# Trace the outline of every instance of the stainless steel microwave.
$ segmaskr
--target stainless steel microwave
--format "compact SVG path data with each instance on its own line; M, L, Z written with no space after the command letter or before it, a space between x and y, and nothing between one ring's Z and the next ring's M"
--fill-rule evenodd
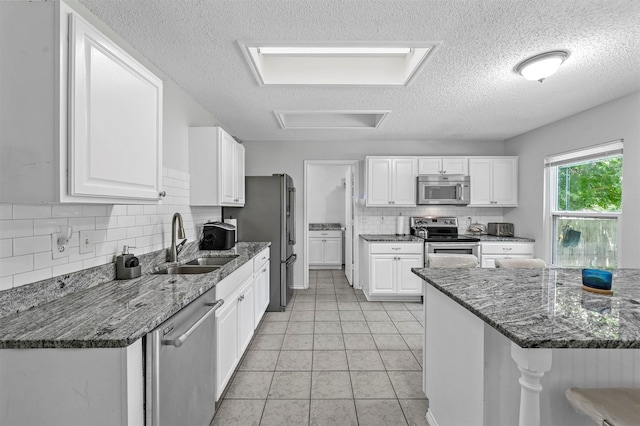
M469 204L470 194L470 177L462 175L422 175L417 177L417 205L427 205L431 204L440 205L465 205Z

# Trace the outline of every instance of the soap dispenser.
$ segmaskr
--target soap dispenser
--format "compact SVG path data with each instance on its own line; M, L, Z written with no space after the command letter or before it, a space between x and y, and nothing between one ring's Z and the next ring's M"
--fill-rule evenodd
M116 279L129 279L136 278L141 276L141 267L139 263L139 259L129 252L130 246L124 244L122 254L116 257Z

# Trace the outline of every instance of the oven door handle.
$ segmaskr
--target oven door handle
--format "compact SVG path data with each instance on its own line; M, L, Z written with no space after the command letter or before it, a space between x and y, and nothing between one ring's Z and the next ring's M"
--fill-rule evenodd
M211 306L211 309L209 310L195 323L185 332L176 339L170 339L162 340L163 345L175 346L177 348L181 347L184 343L195 330L211 315L219 308L224 304L224 299L220 299L212 303L207 303L208 306Z

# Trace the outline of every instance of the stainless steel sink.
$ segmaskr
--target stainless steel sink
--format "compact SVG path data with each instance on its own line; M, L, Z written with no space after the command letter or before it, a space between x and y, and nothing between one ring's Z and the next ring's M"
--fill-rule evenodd
M214 265L181 265L170 267L153 273L156 274L168 274L172 275L177 274L202 274L214 271L222 266Z
M201 265L214 266L221 267L237 258L235 257L202 257L190 261L185 264L188 265Z

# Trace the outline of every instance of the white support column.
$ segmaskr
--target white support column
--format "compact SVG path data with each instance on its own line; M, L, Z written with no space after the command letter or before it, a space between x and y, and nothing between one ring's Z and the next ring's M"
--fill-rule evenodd
M540 382L545 373L551 369L552 361L552 349L524 349L512 342L511 345L511 355L521 373L519 381L521 389L519 416L519 426L540 426L540 393L542 389Z

